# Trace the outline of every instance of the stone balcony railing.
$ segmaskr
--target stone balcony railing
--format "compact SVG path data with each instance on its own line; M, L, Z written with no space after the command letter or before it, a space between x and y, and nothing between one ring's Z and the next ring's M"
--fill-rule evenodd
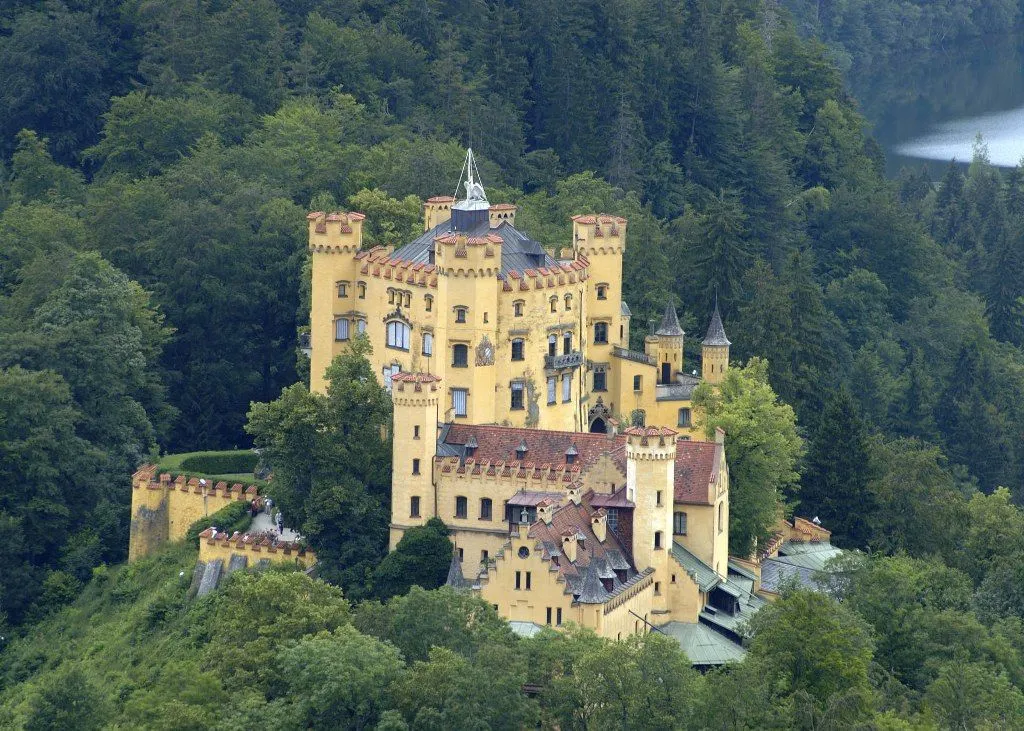
M559 355L549 355L545 356L545 369L556 370L568 368L575 368L581 366L584 361L582 352L578 351L571 351L570 353Z
M612 354L616 357L653 366L657 365L656 359L642 352L634 351L618 346L613 346L612 350Z

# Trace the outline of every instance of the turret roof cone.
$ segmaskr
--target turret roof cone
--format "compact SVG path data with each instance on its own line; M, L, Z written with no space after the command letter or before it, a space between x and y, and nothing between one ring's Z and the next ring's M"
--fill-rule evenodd
M446 582L446 585L457 590L471 588L471 584L464 576L462 572L461 563L457 551L453 551L453 554Z
M715 309L706 335L702 343L704 346L728 346L731 344L726 335L720 314L716 297Z
M655 333L658 336L683 336L684 332L680 326L675 308L670 302L666 307L661 324Z

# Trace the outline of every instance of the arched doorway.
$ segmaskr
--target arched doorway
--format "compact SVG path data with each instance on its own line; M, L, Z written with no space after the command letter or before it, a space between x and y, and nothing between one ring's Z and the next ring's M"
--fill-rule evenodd
M610 410L604 405L602 396L598 396L596 403L588 412L588 417L589 431L592 433L608 433L608 421L611 415Z
M661 364L661 384L670 384L672 379L671 378L671 365L666 362Z
M591 422L589 431L592 433L607 433L607 424L604 418L596 418Z

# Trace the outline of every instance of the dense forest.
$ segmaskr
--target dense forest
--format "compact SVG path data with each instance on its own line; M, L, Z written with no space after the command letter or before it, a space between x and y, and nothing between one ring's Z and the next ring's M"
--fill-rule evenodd
M795 414L797 471L779 468L767 504L821 517L839 545L873 552L834 593L843 603L798 594L764 619L748 669L702 678L680 669L677 692L725 694L737 707L720 727L843 727L872 718L886 728L910 728L908 719L958 727L956 697L988 704L974 716L996 727L1020 707L1024 677L1024 514L1016 507L1024 495L1024 171L993 168L981 142L969 170L952 167L941 181L911 171L892 181L842 73L864 77L878 64L927 64L928 55L1022 20L1016 2L779 3L772 0L490 0L479 2L328 0L87 0L39 3L20 0L0 8L0 566L0 635L30 633L10 647L0 641L0 709L45 728L69 686L95 699L101 723L155 726L175 716L146 695L156 691L123 673L113 638L88 662L77 646L48 650L44 637L83 613L110 609L110 638L150 630L149 685L180 683L185 706L222 698L236 656L196 655L197 643L227 654L219 598L191 607L173 591L182 556L152 563L149 589L120 590L135 569L104 570L126 556L130 471L155 453L276 443L283 476L303 445L273 441L291 403L311 434L325 435L350 417L351 394L311 401L292 386L305 375L296 335L308 323L304 212L336 206L368 214L368 244L401 242L420 226L419 199L454 190L466 144L477 152L490 199L518 202L522 227L553 248L570 243L570 215L598 209L630 218L623 287L640 341L667 301L677 303L684 330L700 334L717 292L737 363L750 362ZM402 573L379 562L388 476L358 461L340 474L328 466L346 445L325 445L313 494L294 497L304 531L336 549L326 574L378 614L351 629L343 599L317 583L302 585L324 617L295 620L293 635L266 639L258 652L320 642L310 653L377 653L394 692L385 700L354 699L368 725L413 723L420 691L456 666L481 679L480 637L429 656L410 650L385 630L402 608L372 604L373 589ZM283 663L281 675L253 666L252 705L313 724L338 724L331 689L300 689L327 705L294 710L291 683L316 682ZM586 694L599 662L627 662L599 643L577 638L572 660L533 660L551 686ZM841 633L858 667L821 671L790 641ZM509 691L501 702L567 727L601 728L611 720L575 719ZM307 581L272 575L231 586L253 604L278 581ZM495 642L511 654L507 689L523 681L524 650L503 635ZM205 712L239 721L219 704L165 725L207 727ZM912 24L915 43L898 49L892 34ZM443 707L419 727L452 726ZM628 652L668 652L653 640ZM697 338L688 338L687 358L698 358ZM711 723L674 717L665 726Z

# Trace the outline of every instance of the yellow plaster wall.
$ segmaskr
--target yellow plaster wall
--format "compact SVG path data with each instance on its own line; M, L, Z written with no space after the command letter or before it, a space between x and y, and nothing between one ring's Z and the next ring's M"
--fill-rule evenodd
M637 617L642 617L652 624L657 625L654 606L658 598L653 594L654 578L653 575L639 579L638 583L626 590L601 607L599 634L605 637L615 639L623 639L632 634L644 634L650 631L649 627Z
M675 436L645 437L629 435L627 439L627 498L634 502L633 521L633 558L637 569L641 571L649 567L655 570L655 580L663 585L667 583L672 535L674 476L676 445ZM653 599L653 610L667 611L667 595L663 592ZM656 532L661 532L661 546L655 548L654 539Z
M395 382L393 390L393 427L391 528L389 546L393 551L405 529L422 524L435 515L435 496L433 484L440 399L443 393L438 382L414 383L399 380ZM420 497L419 517L410 515L412 496ZM419 474L413 474L414 459L419 459Z
M702 378L706 381L712 384L719 384L724 380L725 374L728 368L729 350L729 346L702 346Z
M664 617L657 624L662 624L671 621L677 621L690 623L697 622L700 613L706 603L706 596L700 590L696 582L686 571L683 567L673 560L669 567L669 575L667 588L663 585L663 591L667 593L669 606L671 610L670 616Z

